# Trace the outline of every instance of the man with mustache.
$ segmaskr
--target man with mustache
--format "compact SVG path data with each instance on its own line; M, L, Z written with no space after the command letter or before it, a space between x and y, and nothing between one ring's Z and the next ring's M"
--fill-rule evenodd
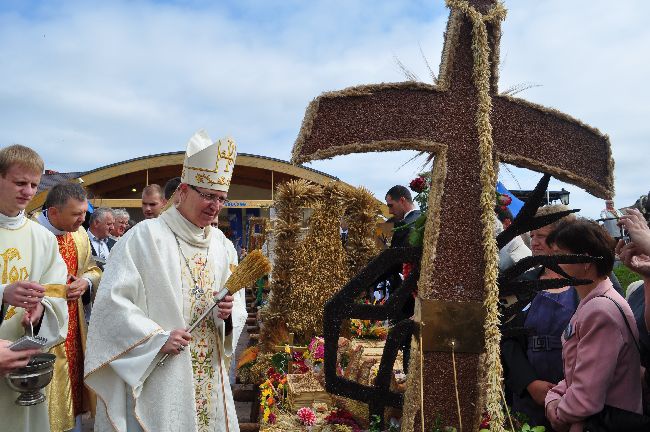
M86 230L82 226L88 206L85 190L77 183L66 182L54 186L49 192L43 206L43 212L37 216L37 221L55 235L59 247L59 251L67 267L68 279L67 291L68 313L68 333L64 344L57 345L52 351L57 357L52 383L47 390L47 399L49 406L51 431L81 431L81 415L91 409L92 400L83 384L83 348L87 331L84 304L90 305L90 291L99 285L101 273L92 257L90 243Z

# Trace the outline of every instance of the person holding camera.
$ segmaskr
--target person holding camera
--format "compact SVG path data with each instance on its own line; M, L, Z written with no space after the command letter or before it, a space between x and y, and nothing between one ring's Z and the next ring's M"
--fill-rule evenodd
M634 314L639 334L639 343L641 359L641 363L646 369L650 368L650 335L648 331L650 327L650 229L640 211L636 209L625 209L625 215L621 217L620 224L629 234L629 240L626 244L626 239L619 241L616 248L616 253L623 264L631 270L637 273L642 277L643 285L630 294L628 302ZM650 386L650 378L646 373L645 380ZM647 406L645 412L650 412Z

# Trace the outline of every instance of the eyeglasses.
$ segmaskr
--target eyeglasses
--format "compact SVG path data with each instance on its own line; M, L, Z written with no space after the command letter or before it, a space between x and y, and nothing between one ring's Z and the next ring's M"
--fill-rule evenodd
M227 198L219 196L215 194L204 193L198 190L198 188L192 185L188 185L191 189L198 193L201 198L206 201L208 201L214 203L219 203L220 205L224 205L228 202L229 202Z

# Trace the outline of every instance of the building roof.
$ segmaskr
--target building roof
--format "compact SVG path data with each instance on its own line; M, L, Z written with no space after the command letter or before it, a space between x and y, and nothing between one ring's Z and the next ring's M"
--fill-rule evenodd
M49 190L54 186L62 182L81 177L110 168L135 162L150 159L167 156L181 156L186 152L182 151L170 152L144 156L130 159L123 161L110 164L87 171L83 172L74 172L62 173L56 172L43 174L38 189L38 193ZM290 162L275 158L264 156L245 153L239 153L238 156L243 156L285 164L292 165ZM301 168L323 176L328 177L333 180L339 180L338 178L324 172L302 165L294 165Z

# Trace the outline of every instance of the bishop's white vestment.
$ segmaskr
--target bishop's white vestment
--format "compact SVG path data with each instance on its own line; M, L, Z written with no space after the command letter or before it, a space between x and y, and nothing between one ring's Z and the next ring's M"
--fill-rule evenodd
M7 285L19 281L33 281L45 286L46 292L42 302L44 311L38 335L44 337L48 340L45 350L64 341L67 333L68 314L66 296L67 268L58 251L58 244L53 234L41 226L25 217L22 212L16 217L10 217L0 214L0 269L1 275L0 300ZM49 431L48 406L46 402L30 407L22 407L13 403L19 395L8 387L4 378L0 376L0 429L8 431ZM0 327L0 339L15 341L26 333L21 323L25 310L3 303L1 312L4 318Z
M158 218L141 222L123 236L111 251L97 294L89 326L85 364L85 382L98 396L95 431L165 431L176 432L239 431L238 424L225 363L226 356L232 355L236 342L233 332L226 334L224 321L217 317L217 308L192 334L193 338L188 347L179 354L170 356L163 366L155 367L162 355L159 351L173 329L186 328L213 303L213 294L222 288L230 273L230 264L226 250L226 238L219 230L208 227L201 229L190 223L172 206ZM235 302L232 314L233 323L241 321L246 312L241 302Z

